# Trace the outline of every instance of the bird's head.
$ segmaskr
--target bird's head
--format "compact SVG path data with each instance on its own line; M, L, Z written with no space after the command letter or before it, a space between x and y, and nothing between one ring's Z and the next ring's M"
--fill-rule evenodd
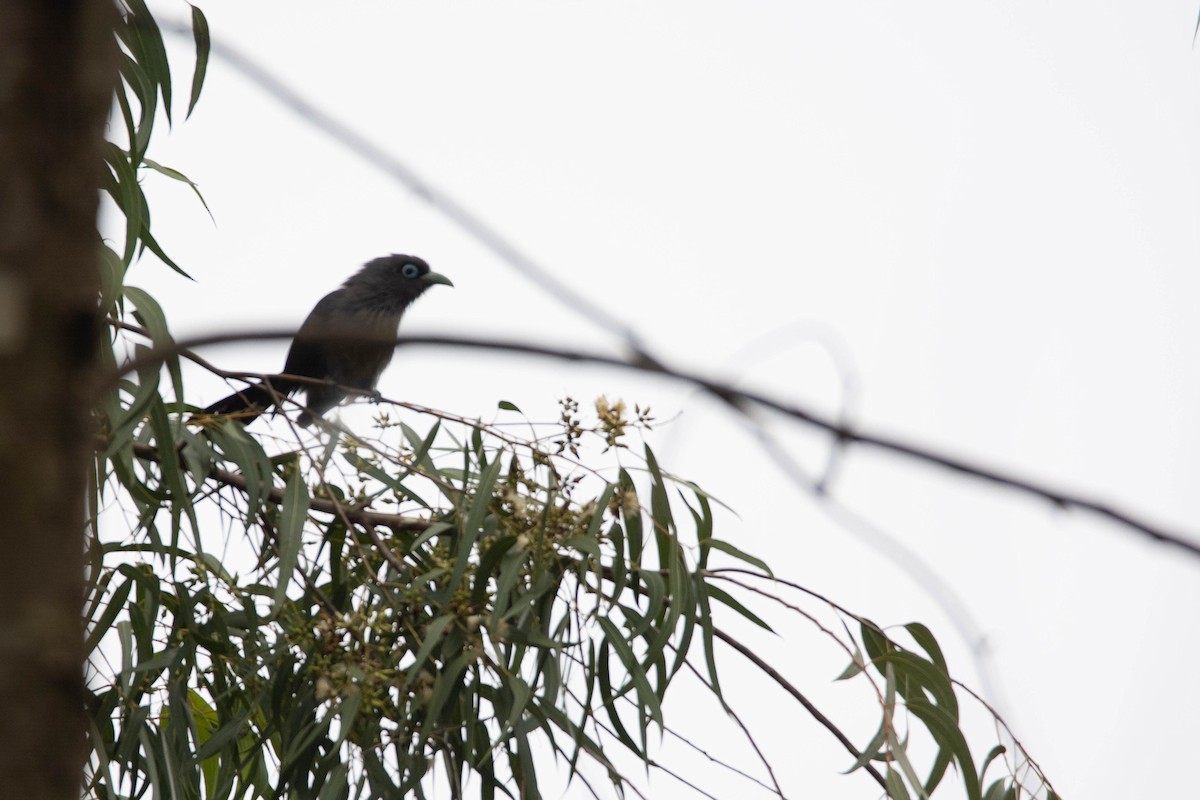
M369 295L372 300L387 306L378 310L389 312L400 312L427 289L436 284L453 286L451 281L439 273L432 271L427 263L420 258L408 255L393 254L371 260L345 282L345 289L356 294Z

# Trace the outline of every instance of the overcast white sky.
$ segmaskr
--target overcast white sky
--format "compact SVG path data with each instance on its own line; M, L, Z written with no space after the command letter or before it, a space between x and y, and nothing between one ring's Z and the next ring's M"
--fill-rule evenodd
M664 358L830 412L840 405L838 376L812 332L836 340L857 367L858 422L1107 500L1200 538L1200 322L1200 57L1190 44L1200 1L686 2L247 3L202 1L215 37L244 50L319 104L466 204L569 284L636 328ZM989 644L990 685L1028 747L1068 799L1194 796L1200 561L1083 514L1068 513L901 459L853 451L834 490L837 497L914 550L951 586ZM562 307L425 205L291 115L217 59L196 116L157 142L150 155L197 180L216 218L215 226L181 187L147 178L157 238L198 280L194 285L146 262L128 278L158 296L178 334L298 325L314 302L370 257L390 252L419 253L457 284L428 293L406 319L406 331L491 335L614 350L614 339ZM402 352L379 386L386 395L486 418L503 398L546 418L565 393L586 402L603 391L681 418L653 440L670 468L699 482L739 511L718 534L766 557L782 573L884 624L926 621L946 645L955 675L980 686L967 641L911 575L822 514L815 502L779 477L740 426L685 391L605 371L491 356ZM734 680L732 692L773 749L780 778L793 796L871 797L870 782L836 774L850 763L815 723ZM793 637L759 643L765 656L795 664L802 687L836 713L846 687L832 684L843 658L798 626ZM212 351L223 367L262 371L279 368L286 344ZM822 464L824 441L780 426L779 435L805 464ZM156 13L185 19L186 4L157 2Z

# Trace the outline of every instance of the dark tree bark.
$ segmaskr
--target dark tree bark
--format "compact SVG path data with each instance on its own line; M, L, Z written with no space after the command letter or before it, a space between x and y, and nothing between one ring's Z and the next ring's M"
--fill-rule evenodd
M78 800L85 752L81 619L86 475L89 462L90 392L95 383L97 340L98 245L96 221L104 126L115 83L114 5L107 0L0 0L0 520L0 795L27 800Z

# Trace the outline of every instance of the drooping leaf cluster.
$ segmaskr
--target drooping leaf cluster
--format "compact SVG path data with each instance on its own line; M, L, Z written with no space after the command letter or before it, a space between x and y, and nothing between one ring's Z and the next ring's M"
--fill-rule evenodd
M165 252L151 232L150 208L140 184L140 177L147 169L190 186L203 205L204 201L195 183L182 173L148 158L147 152L160 111L170 125L173 117L173 81L162 31L142 0L122 0L122 18L115 33L120 44L120 82L114 97L124 126L122 144L109 140L105 147L104 189L125 219L124 244L118 251L106 244L103 249L105 290L102 307L107 310L117 299L116 288L137 254L147 249L177 272L187 275ZM195 59L187 115L191 115L201 95L211 49L207 19L198 7L192 6L191 12L195 49Z

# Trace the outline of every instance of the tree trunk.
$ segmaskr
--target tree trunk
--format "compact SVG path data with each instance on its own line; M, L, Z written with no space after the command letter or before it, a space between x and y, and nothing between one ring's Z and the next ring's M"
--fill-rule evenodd
M97 342L98 245L96 222L103 133L115 81L114 5L108 0L0 0L0 520L0 795L13 798L78 800L85 753L81 620L86 478L92 429L89 393L95 381Z

